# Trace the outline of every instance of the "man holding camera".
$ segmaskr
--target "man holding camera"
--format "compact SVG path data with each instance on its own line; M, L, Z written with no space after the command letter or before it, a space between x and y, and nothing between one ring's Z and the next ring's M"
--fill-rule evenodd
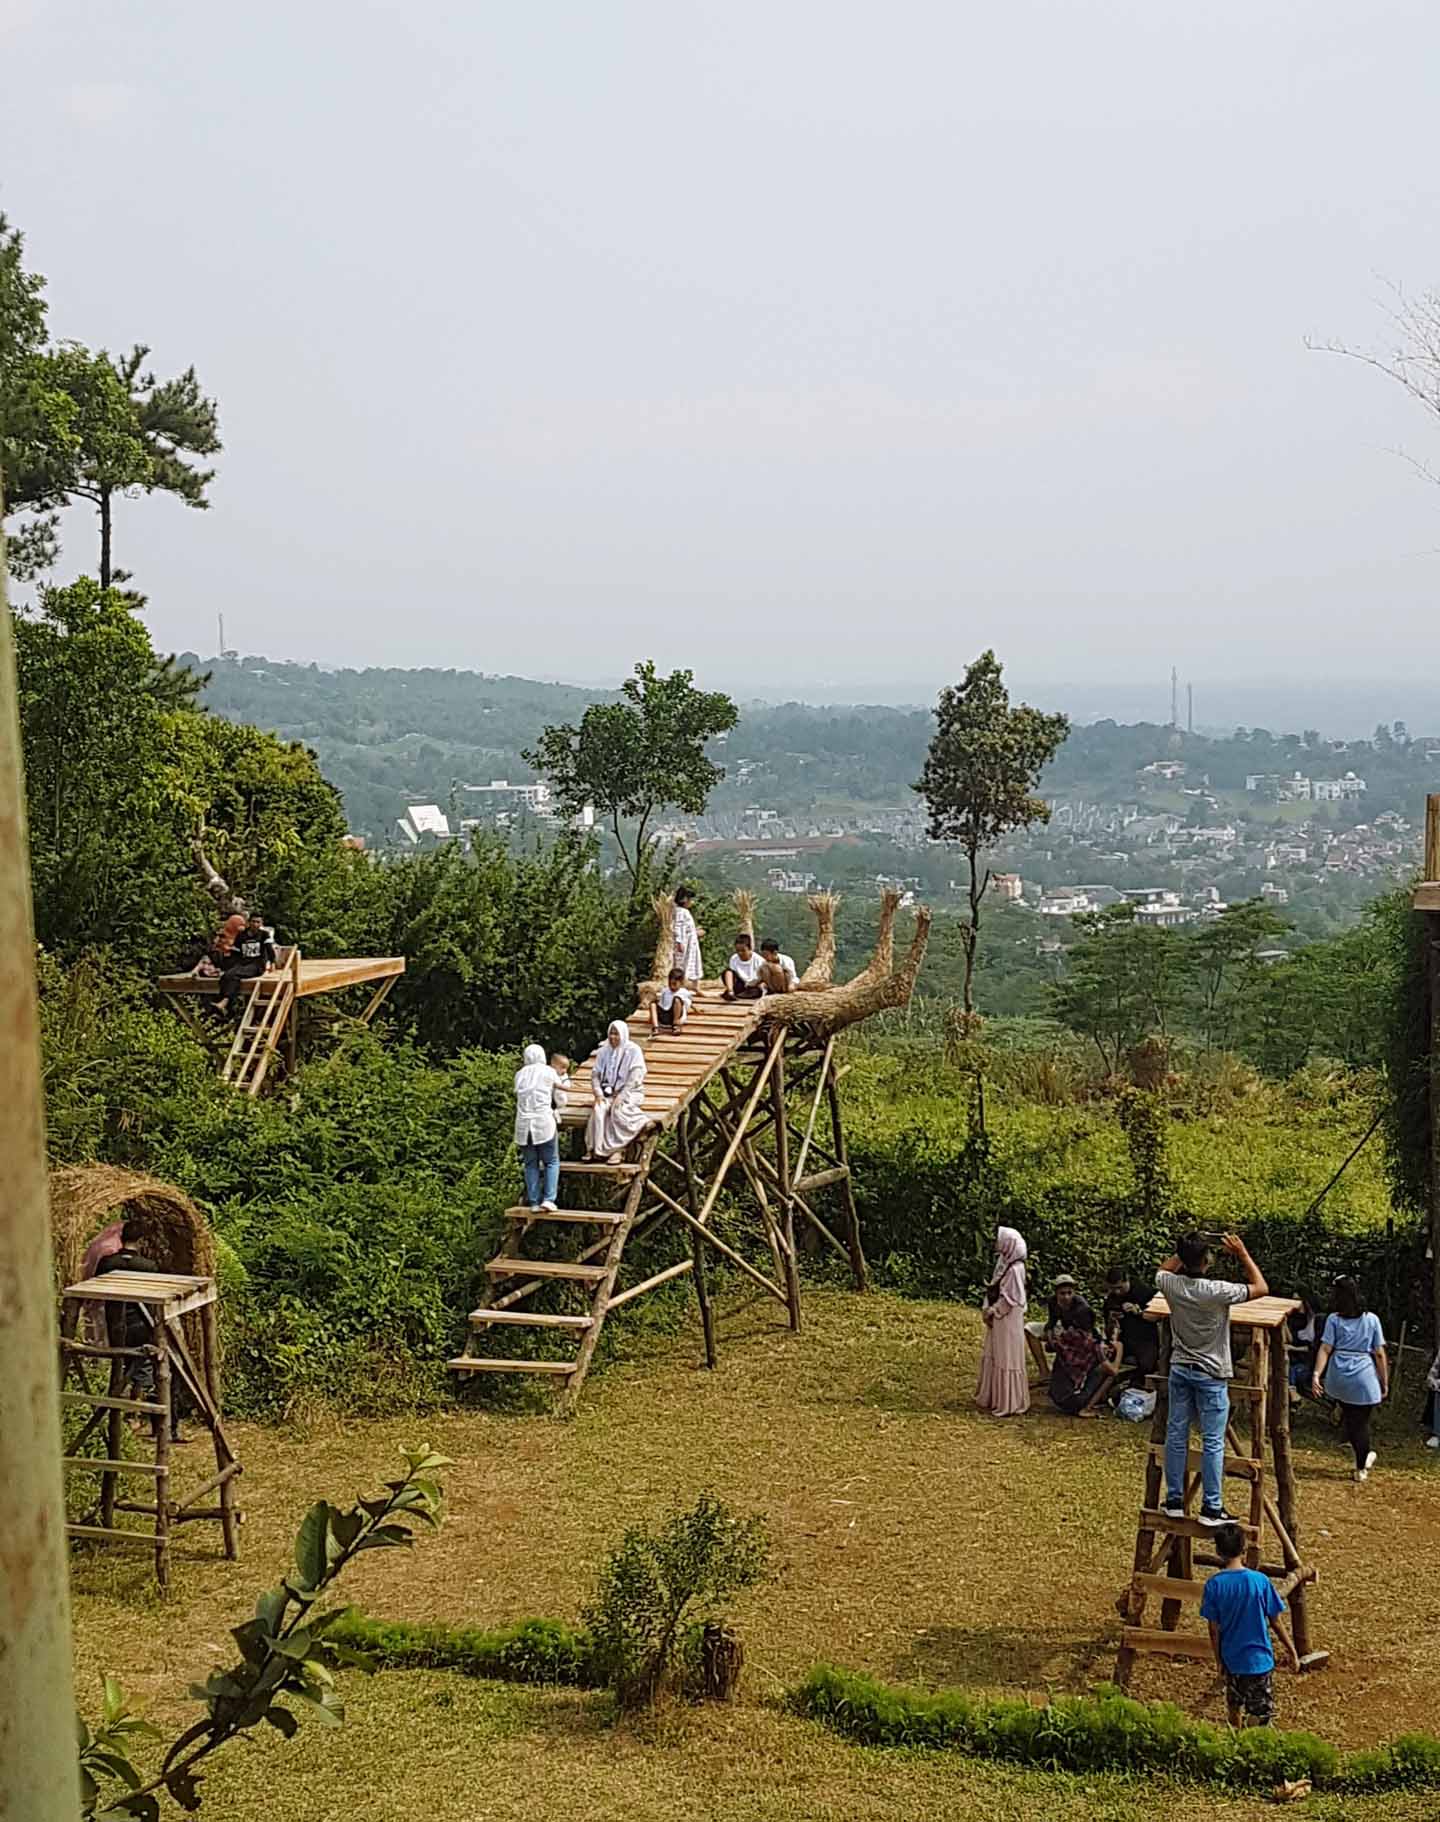
M1172 1344L1168 1384L1169 1404L1165 1457L1165 1515L1182 1519L1191 1423L1199 1425L1202 1443L1202 1507L1199 1522L1212 1529L1235 1521L1223 1503L1223 1463L1229 1408L1228 1386L1233 1374L1230 1344L1229 1307L1267 1294L1268 1284L1240 1238L1232 1233L1222 1236L1223 1249L1236 1258L1245 1274L1246 1284L1208 1277L1214 1258L1211 1236L1193 1231L1180 1241L1177 1253L1160 1265L1156 1288L1169 1304Z

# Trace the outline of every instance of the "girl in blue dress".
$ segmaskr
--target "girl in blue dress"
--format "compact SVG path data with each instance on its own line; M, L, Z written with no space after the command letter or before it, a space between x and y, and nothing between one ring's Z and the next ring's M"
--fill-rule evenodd
M1334 1282L1331 1312L1325 1321L1316 1361L1312 1389L1315 1397L1328 1396L1340 1406L1342 1430L1354 1453L1354 1479L1364 1482L1376 1459L1370 1436L1372 1414L1388 1393L1388 1363L1384 1337L1378 1316L1365 1310L1354 1278L1343 1277Z

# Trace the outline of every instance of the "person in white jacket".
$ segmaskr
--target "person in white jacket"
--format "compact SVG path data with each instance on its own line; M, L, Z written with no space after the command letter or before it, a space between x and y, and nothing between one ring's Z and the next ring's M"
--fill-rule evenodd
M561 1107L568 1079L566 1058L556 1055L548 1064L542 1047L534 1043L525 1048L522 1068L515 1074L514 1087L516 1102L515 1143L520 1152L525 1182L525 1201L531 1212L556 1212L559 1177L559 1150L556 1111Z

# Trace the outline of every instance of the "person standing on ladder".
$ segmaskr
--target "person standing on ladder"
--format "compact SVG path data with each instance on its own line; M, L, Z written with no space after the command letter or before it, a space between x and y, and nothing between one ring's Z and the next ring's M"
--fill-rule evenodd
M1224 1451L1229 1412L1229 1383L1233 1376L1230 1340L1229 1307L1267 1295L1267 1282L1240 1238L1233 1234L1224 1235L1223 1248L1239 1261L1247 1279L1244 1285L1207 1276L1214 1262L1211 1244L1205 1235L1194 1231L1181 1240L1176 1254L1164 1261L1157 1274L1157 1289L1169 1305L1172 1342L1168 1384L1169 1405L1165 1455L1164 1514L1171 1519L1184 1519L1189 1440L1192 1423L1198 1424L1202 1441L1202 1505L1199 1522L1212 1529L1234 1521L1223 1501Z

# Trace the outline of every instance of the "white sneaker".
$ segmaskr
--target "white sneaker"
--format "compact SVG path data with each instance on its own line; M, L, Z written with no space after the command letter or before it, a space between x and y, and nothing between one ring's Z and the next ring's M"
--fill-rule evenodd
M552 1200L546 1200L540 1204L540 1208L541 1212L558 1212L557 1204Z
M1424 1446L1430 1450L1440 1450L1440 1434L1433 1434L1426 1438Z
M1368 1468L1357 1468L1353 1470L1353 1478L1355 1482L1362 1483L1368 1480Z
M1375 1466L1377 1459L1377 1453L1372 1449L1368 1454L1365 1462L1363 1471L1367 1473L1371 1468Z

